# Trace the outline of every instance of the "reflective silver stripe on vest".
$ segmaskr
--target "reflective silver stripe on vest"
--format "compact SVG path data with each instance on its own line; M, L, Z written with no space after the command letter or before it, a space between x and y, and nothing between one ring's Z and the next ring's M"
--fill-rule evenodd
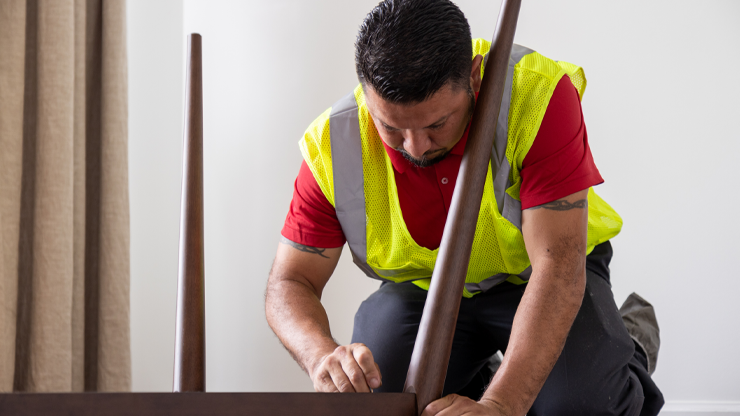
M333 170L334 195L336 214L348 243L352 254L354 263L370 277L383 280L387 280L376 274L366 261L367 252L366 247L366 220L361 137L359 126L358 108L353 91L335 103L332 107L330 117L330 136Z
M513 224L521 231L521 202L510 196L506 191L512 184L510 178L511 167L506 155L506 150L508 142L508 118L515 65L526 55L535 52L528 48L514 44L512 48L502 100L501 107L498 118L491 158L491 166L495 199L499 210L502 216Z
M353 91L333 104L330 116L330 135L333 169L335 207L337 216L352 253L354 263L369 277L382 280L388 280L377 274L367 263L366 221L361 136L359 129L358 108ZM507 194L506 189L512 185L509 176L511 168L506 156L506 148L508 141L508 115L510 105L514 66L526 55L534 51L514 43L512 49L491 157L494 193L501 215L521 230L521 203ZM470 292L484 291L507 279L509 275L501 273L493 276L479 283L465 283ZM529 279L524 277L526 271L519 275L525 280ZM488 54L484 58L487 62Z
M491 166L495 199L499 210L503 217L517 227L521 231L521 202L510 196L506 191L512 184L510 178L511 167L506 155L506 150L508 143L508 120L513 82L514 68L524 56L535 51L520 45L513 44L512 47L502 99L491 156ZM511 274L505 273L500 273L476 283L465 283L465 288L470 292L484 292L508 279ZM531 274L531 266L517 275L523 280L527 282ZM484 58L484 63L488 61L488 52Z

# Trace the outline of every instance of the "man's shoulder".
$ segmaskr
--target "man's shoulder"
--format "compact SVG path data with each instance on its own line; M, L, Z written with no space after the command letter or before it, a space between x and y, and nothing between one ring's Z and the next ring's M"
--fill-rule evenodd
M543 76L547 78L555 78L562 69L558 62L543 55L531 48L523 45L514 44L512 51L512 57L515 57L517 71L521 73L527 73L536 76ZM490 50L491 42L481 38L475 38L472 40L473 48L473 58L478 55L482 55L487 61L487 56ZM481 67L481 76L484 76L484 64Z
M306 142L313 144L320 145L322 141L326 140L328 144L329 137L330 125L331 107L329 107L311 122L305 131L300 141L302 145Z
M473 58L477 55L481 55L485 56L489 52L490 48L491 42L482 38L472 38L473 54Z

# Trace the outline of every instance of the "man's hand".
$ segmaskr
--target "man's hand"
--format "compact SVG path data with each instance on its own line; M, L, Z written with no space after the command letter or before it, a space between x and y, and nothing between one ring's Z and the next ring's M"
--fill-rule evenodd
M478 402L472 400L466 397L454 394L450 394L429 404L424 410L421 416L432 416L436 415L443 416L458 416L462 415L471 416L507 416L511 414L504 410L502 406L491 400L483 399Z
M380 387L382 377L378 366L374 361L371 351L364 344L357 343L338 347L331 353L324 356L310 374L316 392L371 392L371 389Z

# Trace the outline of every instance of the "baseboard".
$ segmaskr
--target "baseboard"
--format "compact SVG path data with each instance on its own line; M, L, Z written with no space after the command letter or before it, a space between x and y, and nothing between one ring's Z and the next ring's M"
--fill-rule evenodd
M659 415L666 416L740 416L740 401L667 401Z

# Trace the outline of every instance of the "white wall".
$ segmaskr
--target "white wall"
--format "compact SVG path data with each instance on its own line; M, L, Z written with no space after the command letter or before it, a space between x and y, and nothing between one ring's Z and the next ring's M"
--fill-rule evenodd
M358 24L378 0L187 1L162 3L129 0L129 40L131 107L132 283L132 324L135 390L166 390L170 388L175 287L181 128L182 41L188 32L202 33L204 64L208 389L212 391L310 391L310 383L273 336L264 319L263 291L301 158L296 142L311 120L354 86L353 43ZM655 304L661 326L663 345L655 378L669 402L668 408L703 410L724 401L740 412L740 358L735 351L740 339L740 304L735 299L740 288L734 261L740 251L733 237L740 234L740 220L736 214L740 169L732 160L740 151L736 126L740 88L735 72L740 65L740 3L731 1L617 1L524 1L516 41L548 56L584 65L589 82L583 105L593 154L606 183L596 190L625 218L624 232L613 241L615 252L611 275L618 304L634 290ZM337 340L348 343L356 306L378 285L355 270L346 254L323 296ZM459 0L476 37L490 38L500 3Z
M133 387L135 391L171 390L172 384L174 345L174 329L179 228L179 207L182 148L183 76L183 6L180 0L127 0L129 77L129 165L131 208L131 324Z

